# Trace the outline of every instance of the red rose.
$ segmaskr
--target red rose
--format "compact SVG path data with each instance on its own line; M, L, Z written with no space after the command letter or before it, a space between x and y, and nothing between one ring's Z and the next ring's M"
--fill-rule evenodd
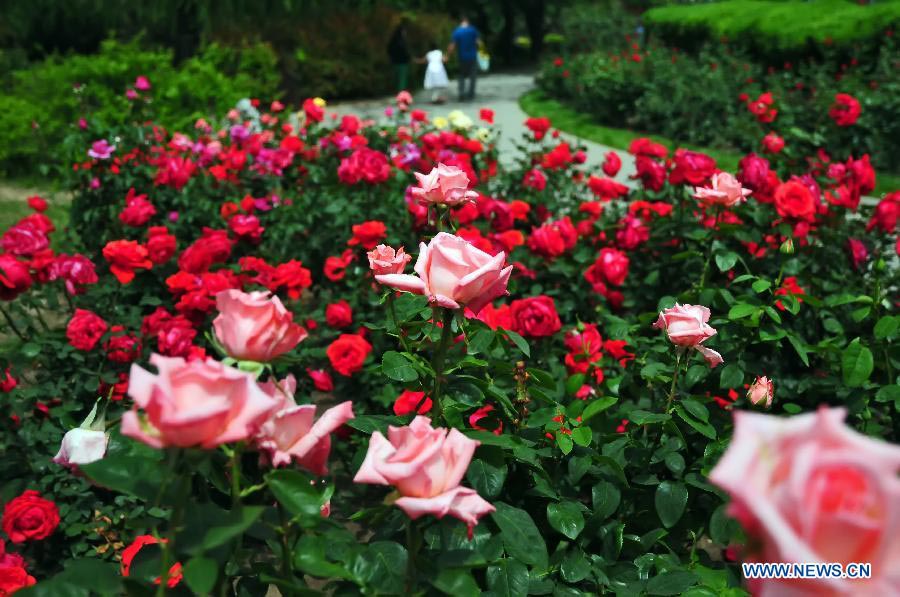
M386 226L383 222L375 220L371 220L360 224L353 225L352 228L353 237L346 243L350 246L360 245L367 250L373 249L387 236L386 231Z
M317 370L307 368L307 373L313 381L313 384L316 389L323 392L330 392L334 390L334 384L331 375L326 371L321 369Z
M141 346L140 340L132 334L124 333L124 326L112 326L111 331L114 335L109 339L105 347L107 354L107 358L111 361L125 364L133 362L140 356Z
M766 152L776 154L781 152L785 144L784 139L773 132L771 132L764 136L762 143Z
M111 271L122 284L129 284L135 277L135 269L150 269L153 265L149 258L147 249L136 241L126 240L117 240L107 243L102 252L105 259L109 262Z
M230 218L228 223L231 230L237 237L254 243L258 243L265 228L260 225L259 217L253 215L237 214Z
M570 374L579 373L587 373L591 365L601 360L603 356L602 350L603 346L603 340L595 324L585 324L582 332L575 329L566 334L565 341L566 347L569 351L564 360Z
M30 221L23 220L7 229L0 238L0 247L9 254L16 255L29 256L44 250L49 246L49 241L45 231Z
M609 177L615 177L621 168L622 164L621 159L616 152L610 151L605 154L605 158L602 167L603 172Z
M792 180L778 186L775 192L775 208L781 217L812 222L815 218L816 212L816 204L812 194L807 186L798 181Z
M72 295L77 295L84 292L84 286L97 283L99 279L96 272L94 263L85 256L78 254L71 256L62 254L57 256L54 262L50 267L50 280L63 279L68 293Z
M306 98L302 105L307 121L310 122L318 123L323 121L325 113L324 106L325 104L321 100L317 101L318 98Z
M536 254L551 259L557 257L574 248L577 242L577 233L569 217L567 216L563 219L553 222L548 222L533 230L528 240L528 247Z
M874 210L871 218L867 225L866 230L870 231L877 227L881 231L888 234L894 232L897 226L898 219L900 219L900 191L896 191L886 195L879 203Z
M7 393L12 391L18 384L17 379L11 374L9 366L0 374L0 391Z
M66 334L70 344L76 349L84 351L89 351L93 349L108 329L107 323L95 313L89 310L85 310L78 308L68 323L66 330Z
M517 300L511 302L510 309L515 331L525 337L535 338L551 336L561 328L561 323L552 298L544 295Z
M492 405L484 405L469 416L469 426L477 430L491 431L496 435L501 435L503 427L503 422L489 414L495 410ZM484 420L488 427L482 427L480 424Z
M160 541L151 535L142 535L136 537L134 541L123 550L121 557L121 573L124 578L130 576L130 567L134 558L144 546L156 544ZM182 565L177 562L169 568L167 586L171 588L179 584L182 578ZM161 580L158 576L154 582L159 585ZM163 539L164 543L167 540Z
M157 212L156 208L152 204L147 198L146 194L136 195L133 187L129 189L125 199L126 206L119 215L119 219L123 224L134 227L140 227L146 224Z
M32 282L28 267L25 263L21 262L11 255L7 254L0 254L0 299L5 300L11 300L30 288Z
M0 566L0 596L5 597L22 588L34 585L36 581L34 577L30 576L22 564L15 564L17 565Z
M202 236L182 252L178 259L178 267L188 273L199 274L207 271L212 264L226 262L231 253L233 242L228 236L227 231L204 228Z
M551 170L563 168L575 160L572 154L568 143L563 142L558 145L548 153L543 156L541 164L544 169Z
M860 159L854 160L852 157L848 159L846 166L847 174L857 187L860 193L868 193L874 190L876 182L876 173L870 162L869 154L864 154Z
M157 162L158 168L153 184L173 186L177 191L184 187L196 171L197 167L191 160L180 156L164 156Z
M533 133L535 140L542 140L551 126L551 121L545 117L530 117L525 122L526 127Z
M647 138L636 138L630 143L628 151L633 155L650 157L663 158L667 157L668 151L666 147Z
M626 197L630 190L627 186L620 183L610 178L591 176L587 180L587 185L593 194L598 197L605 200L610 200L621 197Z
M650 229L644 223L642 219L631 214L627 214L619 223L619 229L615 232L616 243L620 248L628 250L634 249L648 240L650 235Z
M856 123L861 113L861 104L856 98L848 94L842 93L835 94L835 101L829 111L829 115L837 125L843 127L850 126Z
M148 238L146 244L149 258L155 265L159 265L168 261L174 254L177 248L177 240L175 236L169 233L168 229L163 226L156 226L148 228Z
M25 541L43 539L53 533L60 521L58 509L54 502L42 498L38 492L33 490L27 490L19 496L7 503L4 509L2 520L2 529L13 543L21 543Z
M494 116L495 114L493 110L485 108L481 108L479 111L479 118L483 121L489 124L493 124L494 120Z
M523 178L523 186L534 189L538 191L542 191L546 188L547 180L543 172L535 168L528 171Z
M628 275L629 260L626 254L616 249L610 248L602 248L597 259L584 274L586 279L594 286L595 291L605 294L606 285L620 286Z
M344 278L346 273L346 269L353 260L353 252L348 248L340 257L332 256L327 257L324 265L323 272L328 279L334 282L338 281Z
M194 347L193 342L197 334L197 330L192 327L191 322L182 316L178 316L169 320L160 327L156 334L158 351L159 353L167 356L187 358Z
M671 172L669 180L670 184L688 184L694 186L698 186L703 184L716 172L716 161L708 155L679 148L675 151L674 158L675 167Z
M360 147L349 156L343 159L338 168L338 177L341 182L352 185L362 182L372 185L383 183L390 177L391 169L389 158L385 154L367 147Z
M666 173L665 166L661 163L649 157L642 155L638 155L635 160L635 165L636 173L629 178L640 179L645 188L655 191L661 190L666 179Z
M344 328L351 325L353 316L352 309L348 302L343 300L327 305L325 314L326 318L326 323L333 328Z
M743 185L755 191L761 190L766 188L770 169L770 165L768 160L753 153L751 153L741 159L739 163L739 169L737 177ZM757 193L755 192L753 196L756 197Z
M35 195L27 198L27 203L31 209L37 212L45 212L48 207L48 204L46 200L39 196Z
M326 353L335 371L344 376L350 376L361 369L366 358L372 350L371 344L362 337L355 334L342 334L328 346Z
M404 390L396 399L393 405L393 410L396 415L401 416L407 415L411 413L419 406L417 414L423 415L429 412L433 405L432 400L425 396L425 392Z
M284 288L291 299L298 299L304 290L312 285L311 273L309 269L302 267L302 262L297 260L291 260L275 267L271 274L269 283L266 287L273 292L277 289Z

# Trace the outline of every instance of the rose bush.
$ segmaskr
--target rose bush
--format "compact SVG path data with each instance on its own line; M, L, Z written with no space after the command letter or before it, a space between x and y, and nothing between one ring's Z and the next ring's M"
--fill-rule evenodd
M827 164L818 157L779 166L756 154L746 156L737 172L721 172L711 157L639 139L630 149L640 161L633 188L613 179L620 164L607 156L601 173L588 170L583 150L559 139L548 118L530 121L518 155L501 161L487 110L478 124L461 114L433 119L404 99L377 122L331 117L323 101L310 98L299 113L257 101L257 115L237 110L187 131L167 131L143 119L116 130L78 130L80 154L67 179L75 195L71 228L60 230L39 210L13 226L0 255L3 329L0 494L4 509L0 588L27 594L265 594L273 585L282 595L331 594L740 594L781 590L782 585L744 585L738 561L870 561L879 568L868 587L885 592L894 587L896 464L898 429L897 192L884 196L874 210L858 200L877 176L867 158ZM797 594L818 594L819 586L795 584ZM116 139L101 154L92 148L100 139Z

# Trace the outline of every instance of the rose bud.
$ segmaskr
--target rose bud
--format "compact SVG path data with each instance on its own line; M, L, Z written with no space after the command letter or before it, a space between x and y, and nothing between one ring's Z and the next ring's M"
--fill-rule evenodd
M758 377L751 385L747 393L747 399L753 404L758 406L762 405L766 408L770 407L772 403L774 395L774 383L766 377Z

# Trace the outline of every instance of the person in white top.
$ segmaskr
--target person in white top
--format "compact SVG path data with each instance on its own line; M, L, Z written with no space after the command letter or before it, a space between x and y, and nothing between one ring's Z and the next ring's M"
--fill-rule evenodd
M444 64L447 60L446 56L437 46L436 42L430 45L434 49L426 53L425 57L419 60L420 63L427 63L425 75L424 86L425 90L431 91L431 101L434 103L443 103L446 99L444 93L449 84L448 76Z

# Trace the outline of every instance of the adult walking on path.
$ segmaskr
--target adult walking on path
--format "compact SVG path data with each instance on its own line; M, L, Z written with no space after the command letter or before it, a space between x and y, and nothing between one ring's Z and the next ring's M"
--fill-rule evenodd
M459 101L473 100L475 96L476 79L478 70L478 44L479 34L476 28L470 24L466 16L462 16L459 25L452 34L452 40L448 47L447 54L451 56L455 49L458 53L459 70L458 79ZM468 89L465 88L468 80Z
M395 29L389 41L387 50L394 72L396 87L396 91L408 90L408 80L410 57L410 53L408 47L406 31L406 23L402 20Z

